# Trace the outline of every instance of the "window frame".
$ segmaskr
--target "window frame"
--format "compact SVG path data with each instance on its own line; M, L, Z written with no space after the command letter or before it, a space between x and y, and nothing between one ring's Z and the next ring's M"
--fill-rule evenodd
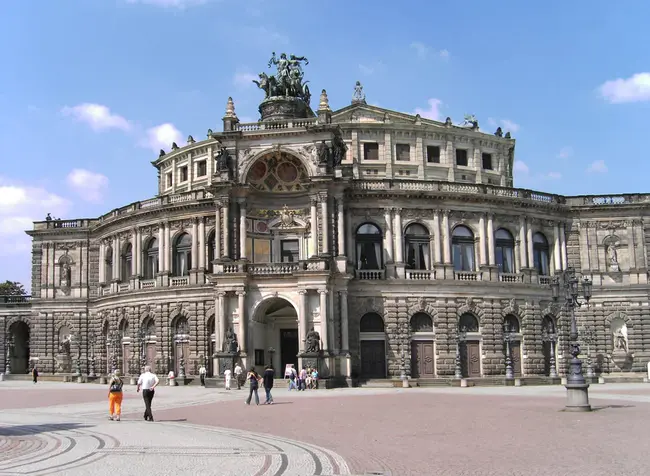
M379 148L379 143L377 142L363 142L363 160L366 161L379 161L380 159ZM375 158L369 158L369 152L371 152L370 148L372 147L373 151L376 150L377 157Z
M361 270L384 270L383 253L383 230L377 224L370 222L364 222L358 226L354 234L355 244L355 268ZM378 268L361 266L361 257L364 251L368 251L361 248L361 245L372 245ZM360 233L360 230L367 225L372 227L379 233ZM379 250L377 254L377 246Z
M469 156L468 149L460 148L456 148L455 151L455 165L457 166L464 167L468 167L469 165ZM464 158L465 164L463 164L459 163L459 153L464 153Z
M457 225L452 231L452 263L455 271L464 272L476 272L475 234L467 225ZM455 235L458 229L466 229L472 236ZM471 263L466 263L466 253L462 252L466 249L471 249ZM457 262L456 256L460 257L460 263Z

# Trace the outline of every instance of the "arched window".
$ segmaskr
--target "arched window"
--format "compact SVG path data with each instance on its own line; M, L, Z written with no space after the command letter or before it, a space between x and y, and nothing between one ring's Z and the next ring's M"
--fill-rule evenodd
M497 269L502 273L515 273L514 260L514 247L515 245L513 237L510 232L504 229L498 229L495 234L495 254Z
M462 332L479 332L479 324L478 320L474 315L469 313L465 313L460 317L459 322L459 330Z
M191 262L192 258L191 251L192 240L189 234L183 233L176 238L173 251L173 276L188 276L192 265Z
M105 255L104 266L105 264L105 271L104 282L109 283L113 280L113 250L110 246L106 248Z
M504 332L507 333L518 333L520 332L520 328L519 321L516 316L511 315L507 315L504 320Z
M550 268L550 260L548 240L546 238L543 234L538 232L533 235L533 252L534 266L540 276L550 276L549 266Z
M209 237L207 244L208 248L207 253L207 263L206 267L208 272L212 272L213 266L212 268L212 263L215 259L216 233L212 232Z
M156 331L155 327L155 323L153 318L149 317L142 324L142 329L144 332L145 337L148 339L155 338Z
M475 271L474 236L471 230L465 226L460 225L454 228L452 235L453 263L455 271Z
M361 319L360 324L360 332L365 333L365 332L372 333L380 333L385 331L384 322L381 316L376 313L373 312L365 314Z
M374 224L367 223L362 225L357 229L356 236L356 251L357 269L363 269L376 270L383 269L382 252L382 231Z
M127 282L131 276L132 256L132 244L127 242L123 248L121 257L120 278L122 282Z
M414 223L408 226L405 231L406 257L406 265L408 269L424 270L429 269L430 263L429 232L422 224Z
M123 319L121 323L120 322L119 332L122 339L129 337L129 323L127 319Z
M144 272L144 279L155 279L159 271L159 246L157 238L152 237L148 242L143 254L144 261L145 265Z
M411 330L413 333L422 332L433 332L433 322L431 317L427 314L423 312L418 312L412 316L410 322Z
M555 323L552 317L546 315L543 319L542 324L542 334L547 336L552 335L556 333L556 328Z
M189 324L187 318L181 316L176 320L175 325L175 332L176 336L187 336L189 333Z

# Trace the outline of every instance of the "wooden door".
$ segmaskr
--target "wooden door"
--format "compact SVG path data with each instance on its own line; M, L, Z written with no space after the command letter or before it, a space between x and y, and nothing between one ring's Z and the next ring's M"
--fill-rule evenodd
M433 341L424 341L416 340L411 342L411 374L413 378L433 378L435 373L434 366L434 346Z
M296 370L299 371L298 364L298 360L297 356L299 352L298 331L297 329L280 329L280 342L281 372L284 372L288 364L293 364Z
M480 366L480 347L478 341L467 341L461 344L461 355L462 373L464 377L470 378L481 377Z
M510 342L511 353L511 357L514 375L515 377L519 377L522 375L521 352L521 342L517 341Z
M361 375L365 378L386 378L386 363L385 340L361 340L360 345Z
M148 343L146 347L146 360L145 365L149 365L151 368L151 372L155 373L156 371L155 367L156 349L156 345L153 343Z

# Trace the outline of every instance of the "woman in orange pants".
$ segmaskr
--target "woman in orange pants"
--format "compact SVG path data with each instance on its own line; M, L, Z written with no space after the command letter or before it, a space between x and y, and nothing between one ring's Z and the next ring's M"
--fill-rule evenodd
M120 421L121 413L121 405L123 397L123 390L122 392L123 383L118 370L116 370L113 375L109 383L109 391L108 395L109 401L109 419L111 420Z

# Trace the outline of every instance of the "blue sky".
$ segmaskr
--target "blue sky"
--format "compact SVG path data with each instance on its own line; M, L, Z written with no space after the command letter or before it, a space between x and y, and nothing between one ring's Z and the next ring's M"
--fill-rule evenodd
M214 0L8 0L0 3L0 58L0 140L3 148L0 186L0 279L20 280L28 285L30 272L29 240L22 232L32 219L42 219L48 211L63 218L97 216L117 207L156 195L156 171L150 164L161 147L169 148L173 139L203 138L208 128L219 130L228 95L234 97L237 113L243 121L255 119L261 94L250 82L250 76L264 70L272 51L308 56L306 74L313 92L326 88L333 109L349 104L356 79L363 82L368 102L386 108L461 122L465 113L476 114L482 130L491 132L500 124L517 138L515 186L565 194L645 192L650 166L645 147L650 99L650 52L645 33L650 4L641 1L503 2L384 1L366 2L330 0L326 3L281 0L234 2Z

